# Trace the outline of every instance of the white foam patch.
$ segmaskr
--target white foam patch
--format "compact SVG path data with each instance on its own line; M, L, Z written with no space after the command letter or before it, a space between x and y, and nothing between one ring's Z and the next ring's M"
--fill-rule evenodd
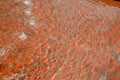
M27 35L23 32L19 37L22 41L23 40L27 39Z
M25 0L24 3L24 4L28 6L29 5L31 5L31 1L29 0Z

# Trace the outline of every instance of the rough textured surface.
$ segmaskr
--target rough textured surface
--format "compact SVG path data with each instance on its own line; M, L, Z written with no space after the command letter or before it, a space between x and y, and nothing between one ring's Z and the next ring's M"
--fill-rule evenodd
M120 78L120 8L116 6L111 6L104 4L104 6L102 2L95 2L92 0L0 0L0 80L119 80Z

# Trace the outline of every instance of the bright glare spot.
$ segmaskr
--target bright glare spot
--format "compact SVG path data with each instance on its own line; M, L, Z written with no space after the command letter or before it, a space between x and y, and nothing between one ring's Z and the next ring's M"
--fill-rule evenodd
M29 10L25 10L25 14L27 15L31 15L31 11Z
M36 23L35 20L29 20L29 25L34 26L35 26Z
M30 5L31 4L30 0L25 0L24 3L26 5Z
M23 40L27 39L27 35L23 32L19 37L22 41Z

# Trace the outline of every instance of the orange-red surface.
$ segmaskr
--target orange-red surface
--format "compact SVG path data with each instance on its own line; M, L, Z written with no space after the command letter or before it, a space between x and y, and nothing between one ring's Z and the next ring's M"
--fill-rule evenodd
M120 80L120 11L119 2L110 2L110 4L106 3L99 2L91 0L0 0L0 80ZM106 0L100 0L104 2Z
M115 6L120 7L120 0L100 0L101 1L105 4L109 5L110 6ZM99 1L99 0L98 0L98 1Z

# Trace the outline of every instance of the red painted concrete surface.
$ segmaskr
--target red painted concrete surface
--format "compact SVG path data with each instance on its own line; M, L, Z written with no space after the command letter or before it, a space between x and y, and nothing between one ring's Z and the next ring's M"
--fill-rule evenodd
M101 0L102 2L98 1L88 0L0 0L0 80L120 80L120 7L118 2L111 0L113 2L108 3L107 0Z

